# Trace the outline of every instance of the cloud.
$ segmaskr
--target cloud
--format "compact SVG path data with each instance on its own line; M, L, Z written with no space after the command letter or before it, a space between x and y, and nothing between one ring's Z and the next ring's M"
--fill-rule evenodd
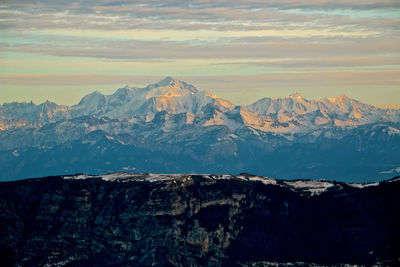
M16 6L24 6L28 5L33 6L40 6L44 5L52 7L60 7L60 6L73 8L75 6L76 8L89 7L96 5L107 7L122 7L131 5L146 6L171 7L202 8L210 7L231 6L236 8L277 7L283 8L304 7L302 8L313 7L335 8L340 7L371 8L384 7L399 7L400 5L397 0L359 0L351 2L344 0L272 0L268 1L260 0L248 0L244 1L240 0L190 0L186 1L174 0L145 0L137 1L106 0L108 1L90 0L82 1L79 5L75 2L72 3L59 0L43 0L34 2L26 0L21 0L17 2L10 0L2 0L3 4L12 4Z
M194 31L188 30L170 30L166 29L160 30L147 30L143 29L131 30L117 30L113 31L93 30L40 30L35 33L56 36L75 37L98 38L111 38L123 40L145 40L188 41L217 41L227 39L254 37L281 37L290 38L323 36L324 37L344 37L348 36L353 37L362 37L375 36L379 34L378 32L370 31L344 31L332 29L313 29L291 30L277 30L273 29L255 30L227 30L223 31L209 30L198 30Z
M396 85L400 86L400 70L398 71L378 71L371 72L367 71L361 72L350 71L342 72L326 72L280 73L240 75L232 75L180 76L175 77L194 84L198 83L203 84L203 83L218 84L225 83L225 88L227 89L245 85L253 87L263 87L277 85L287 85L300 87L330 85L338 86L347 85L371 85L371 83L379 85ZM145 84L158 81L166 76L164 75L126 75L70 74L9 74L7 75L0 75L0 83L4 85L32 85L36 86L73 85L81 85L122 84L135 86L139 84Z
M7 85L16 85L39 86L64 86L79 85L83 86L94 85L115 84L138 85L150 83L152 81L161 80L165 76L137 75L116 75L104 74L100 75L96 74L10 74L8 75L0 75L0 84Z
M367 30L371 26L380 27L378 22L385 18L367 17L371 22L365 26L366 19L354 17L361 11L357 8L361 1L356 3L342 2L345 9L338 12L325 12L326 8L335 6L333 1L266 1L262 2L254 1L217 1L213 2L203 1L162 1L122 2L86 1L80 4L65 4L65 2L53 2L42 1L35 4L11 3L0 8L1 16L5 18L2 24L3 28L27 29L95 29L101 30L157 29L189 29L194 30L198 29L237 30L259 30L271 28L280 30L289 29L321 29L340 26L351 26L354 31ZM378 2L363 1L376 7L379 3L383 8L394 1L387 1L385 6L383 1ZM400 16L392 18L397 24ZM392 10L392 14L396 14L396 10ZM298 7L302 3L303 8ZM293 8L293 3L297 7Z
M256 65L257 66L291 68L301 69L306 68L317 68L344 67L369 67L396 66L400 67L400 57L356 57L351 57L345 58L338 56L340 57L328 58L330 57L320 58L285 58L274 60L258 60L252 61L230 62L223 62L215 63L213 64L230 65L234 65L236 64L246 66Z
M65 38L58 36L53 36L45 41L39 35L34 42L30 41L23 43L0 42L0 50L4 52L21 53L69 57L78 57L129 61L152 60L203 59L234 59L242 59L251 58L256 59L297 58L307 58L312 59L353 57L360 64L360 58L372 57L370 56L381 58L382 63L399 58L400 44L391 39L379 38L355 38L342 42L338 42L338 38L297 38L296 42L282 38L242 38L229 42L193 44L189 42L176 42L164 40L160 41L118 40L102 40L86 38ZM388 60L388 55L393 58ZM32 37L27 36L31 41Z

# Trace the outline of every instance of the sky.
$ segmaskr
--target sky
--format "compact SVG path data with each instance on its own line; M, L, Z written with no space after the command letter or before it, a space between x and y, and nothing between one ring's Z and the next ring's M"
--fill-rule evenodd
M77 103L81 97L95 90L109 95L124 85L141 86L156 82L167 75L191 83L201 90L207 90L236 104L249 104L262 97L283 97L293 93L299 93L309 99L338 96L344 94L364 102L381 106L400 107L400 0L334 0L330 1L316 0L197 0L193 1L159 0L134 1L110 0L62 1L58 0L36 1L18 0L0 0L0 103L16 101L33 101L38 104L47 100L69 105Z

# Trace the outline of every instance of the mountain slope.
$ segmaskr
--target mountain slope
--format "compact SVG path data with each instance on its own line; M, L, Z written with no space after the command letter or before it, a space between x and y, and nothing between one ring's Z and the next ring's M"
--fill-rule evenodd
M398 178L376 184L364 185L322 181L284 181L248 175L164 175L117 173L108 175L55 177L0 183L0 253L3 264L14 263L18 266L247 266L311 266L337 266L341 264L398 266L399 262L400 238L398 210L400 183Z

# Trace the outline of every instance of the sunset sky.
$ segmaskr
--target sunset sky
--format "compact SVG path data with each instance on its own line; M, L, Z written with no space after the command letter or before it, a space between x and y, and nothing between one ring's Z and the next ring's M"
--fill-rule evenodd
M199 0L195 1L159 0L136 1L90 0L76 2L52 0L44 1L0 0L0 103L15 101L33 101L39 104L47 99L62 104L76 104L83 95L96 90L108 94L125 85L140 86L155 82L166 76L171 76L193 84L199 89L206 89L237 104L248 104L262 97L273 96L281 97L297 92L307 98L335 97L344 94L367 103L383 106L400 104L400 0L377 0L333 1L311 0L304 1L290 0L269 1L263 0Z

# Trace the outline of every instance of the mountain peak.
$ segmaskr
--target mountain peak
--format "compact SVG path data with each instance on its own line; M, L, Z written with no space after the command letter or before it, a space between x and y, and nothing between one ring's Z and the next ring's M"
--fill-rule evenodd
M120 88L116 91L114 92L113 96L115 96L121 98L127 97L128 94L137 91L137 88L131 87L127 85L127 86Z
M157 96L180 96L197 93L199 91L192 85L187 83L173 78L168 76L162 80L154 84L152 84L144 88L148 93L147 92L146 98Z
M204 91L204 95L212 98L219 98L217 96L213 95L210 91L206 90Z
M104 95L97 90L83 97L79 103L78 102L78 106L87 105L85 106L89 106L96 105L97 106L105 102L105 95Z
M166 77L160 81L156 83L159 86L165 86L172 85L176 83L178 83L181 81L176 80L173 78L169 76Z
M343 94L337 97L328 97L324 98L326 99L330 102L332 103L343 102L343 100L346 100L350 99L347 95Z
M59 105L54 102L52 102L48 100L46 100L46 101L39 105L40 106L42 106L44 108L49 108L56 107Z
M298 99L303 99L303 97L298 93L293 93L295 94L291 94L287 97L291 98Z

